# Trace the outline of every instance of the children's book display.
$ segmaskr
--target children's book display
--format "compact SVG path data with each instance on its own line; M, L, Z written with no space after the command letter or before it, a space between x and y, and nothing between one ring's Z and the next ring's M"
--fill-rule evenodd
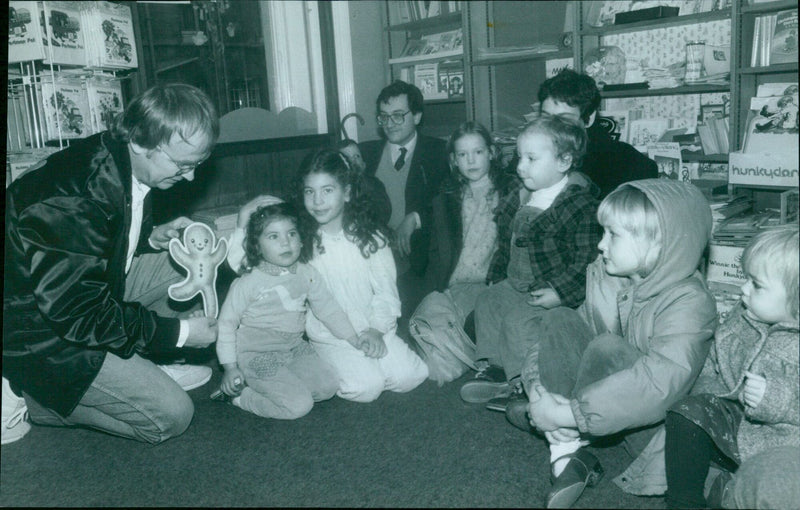
M8 62L12 63L35 60L40 60L44 58L44 42L42 38L40 19L41 8L37 2L27 1L9 1L9 41Z
M51 140L84 138L92 133L91 126L91 117L86 84L79 80L57 76L55 80L44 78L41 83L42 97L41 103L43 107L46 130L46 139Z
M91 114L91 127L93 132L97 133L111 128L114 120L115 116L123 111L123 107L121 83L117 80L107 80L97 77L93 77L86 82L87 88L89 107Z
M107 68L135 68L138 64L134 35L132 14L129 6L107 2L92 2L90 7L82 10L82 22L86 32L86 57L88 66Z
M84 32L81 22L81 9L83 2L55 1L43 2L43 14L40 18L41 26L41 33L49 35L42 38L44 45L44 64L60 64L82 66L86 65L86 52Z
M131 9L129 5L104 1L47 1L41 2L12 0L9 4L9 43L8 62L20 65L9 66L8 132L11 137L7 168L12 167L11 175L15 177L30 164L30 156L47 142L81 138L109 129L115 116L124 110L121 83L113 73L118 70L136 68L138 64Z
M766 66L774 64L797 62L798 57L798 29L797 8L778 12L774 14L761 16L756 19L754 24L751 63L751 67Z
M223 238L217 240L213 230L204 223L196 222L186 227L183 233L182 240L171 239L169 245L169 252L174 261L187 271L187 276L183 281L169 286L168 291L169 298L179 301L189 301L199 293L203 299L205 317L216 318L219 310L218 299L215 285L219 266L223 263L227 254L227 240Z
M744 138L742 151L731 153L729 182L736 184L798 187L798 155L797 151L798 129L798 83L792 83L772 83L759 85L756 97L752 97Z

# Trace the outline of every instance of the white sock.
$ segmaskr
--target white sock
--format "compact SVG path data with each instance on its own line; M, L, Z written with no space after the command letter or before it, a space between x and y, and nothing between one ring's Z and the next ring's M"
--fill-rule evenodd
M569 442L564 442L552 444L549 445L551 455L550 460L554 476L559 476L566 466L570 459L566 458L556 461L556 460L565 455L573 453L579 450L581 446L581 442L578 438Z

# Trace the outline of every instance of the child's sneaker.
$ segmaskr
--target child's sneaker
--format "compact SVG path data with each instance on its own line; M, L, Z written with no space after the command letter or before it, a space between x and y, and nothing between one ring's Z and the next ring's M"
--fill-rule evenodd
M490 365L478 371L473 379L464 383L460 390L460 396L465 402L472 403L485 403L494 398L507 396L511 394L511 387L506 378L504 370L501 367Z
M27 406L23 397L17 396L11 388L8 380L2 377L2 430L0 434L0 444L5 445L17 441L26 435L29 431L31 427L27 420Z

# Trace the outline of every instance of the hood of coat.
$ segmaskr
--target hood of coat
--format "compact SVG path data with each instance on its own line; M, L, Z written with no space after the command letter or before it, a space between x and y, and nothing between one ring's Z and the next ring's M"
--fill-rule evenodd
M625 184L639 189L645 193L657 210L662 237L662 247L653 271L640 282L635 292L637 300L646 299L658 294L675 283L693 275L698 268L703 253L711 237L712 216L708 201L696 186L684 182L665 179L644 179Z

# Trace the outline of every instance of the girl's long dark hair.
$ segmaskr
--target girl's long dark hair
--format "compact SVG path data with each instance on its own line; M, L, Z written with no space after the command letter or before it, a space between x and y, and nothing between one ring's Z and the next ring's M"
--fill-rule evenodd
M391 237L389 229L378 221L370 199L362 190L362 176L356 171L351 169L343 155L336 150L326 148L315 151L305 158L297 175L293 199L300 213L299 229L303 240L303 251L304 260L311 260L315 246L323 254L324 250L319 232L319 224L305 209L303 192L306 177L316 173L327 174L333 177L343 189L350 188L350 200L344 204L342 223L345 235L359 247L362 255L366 258L388 244Z
M258 266L264 259L261 253L258 241L265 228L272 222L281 219L287 219L293 222L299 228L299 220L297 208L292 204L283 202L277 204L260 207L252 213L248 221L244 243L245 258L242 264L244 271L249 272L254 267ZM305 263L307 260L304 256L303 250L301 250L300 261Z

